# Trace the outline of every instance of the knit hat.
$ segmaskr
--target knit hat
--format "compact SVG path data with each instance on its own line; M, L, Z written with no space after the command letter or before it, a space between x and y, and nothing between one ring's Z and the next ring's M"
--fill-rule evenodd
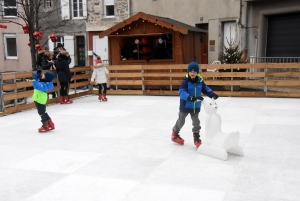
M44 76L45 74L45 80L48 82L50 82L54 80L56 76L54 73L50 72L45 72Z
M57 44L57 48L62 47L64 47L63 44L59 43Z
M194 71L198 73L199 73L199 67L198 63L194 62L192 62L188 64L187 72L189 72L193 70Z

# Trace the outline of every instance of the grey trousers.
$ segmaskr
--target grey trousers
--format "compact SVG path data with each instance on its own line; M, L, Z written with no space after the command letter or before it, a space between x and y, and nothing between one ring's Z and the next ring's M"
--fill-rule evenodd
M191 116L193 128L192 131L194 133L199 133L201 128L200 123L199 117L197 116L199 116L199 112L197 113L190 113L180 112L179 110L179 117L174 127L173 126L173 130L176 132L179 132L185 123L185 119L188 114L192 115Z

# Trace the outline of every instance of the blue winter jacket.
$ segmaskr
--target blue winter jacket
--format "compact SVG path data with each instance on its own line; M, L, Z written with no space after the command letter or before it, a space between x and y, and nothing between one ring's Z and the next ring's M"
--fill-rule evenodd
M33 83L34 92L32 98L35 102L37 102L41 104L46 104L48 97L47 92L48 90L52 90L54 87L53 83L51 82L40 82L40 80L33 79L32 85Z
M213 92L204 82L202 77L201 77L199 73L195 79L197 79L196 83L191 82L188 77L187 73L181 84L179 89L180 101L180 105L179 110L182 112L191 113L195 113L200 112L201 102L201 101L192 102L187 99L191 96L201 96L202 93L210 97L212 96Z

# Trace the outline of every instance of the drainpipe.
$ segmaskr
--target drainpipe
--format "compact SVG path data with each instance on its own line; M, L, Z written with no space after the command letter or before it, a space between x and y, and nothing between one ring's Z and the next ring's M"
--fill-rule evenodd
M248 26L248 12L249 14L248 9L248 2L245 2L245 13L246 11L245 16L245 35L244 40L245 48L247 48L248 44L248 28L247 30Z

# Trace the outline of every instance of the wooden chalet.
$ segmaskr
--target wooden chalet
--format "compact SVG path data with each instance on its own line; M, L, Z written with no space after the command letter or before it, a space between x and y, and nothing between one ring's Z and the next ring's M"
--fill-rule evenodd
M109 55L110 65L132 65L175 64L185 64L194 61L201 63L201 38L204 38L206 31L171 19L152 15L140 12L131 17L100 33L98 37L102 38L108 36Z

